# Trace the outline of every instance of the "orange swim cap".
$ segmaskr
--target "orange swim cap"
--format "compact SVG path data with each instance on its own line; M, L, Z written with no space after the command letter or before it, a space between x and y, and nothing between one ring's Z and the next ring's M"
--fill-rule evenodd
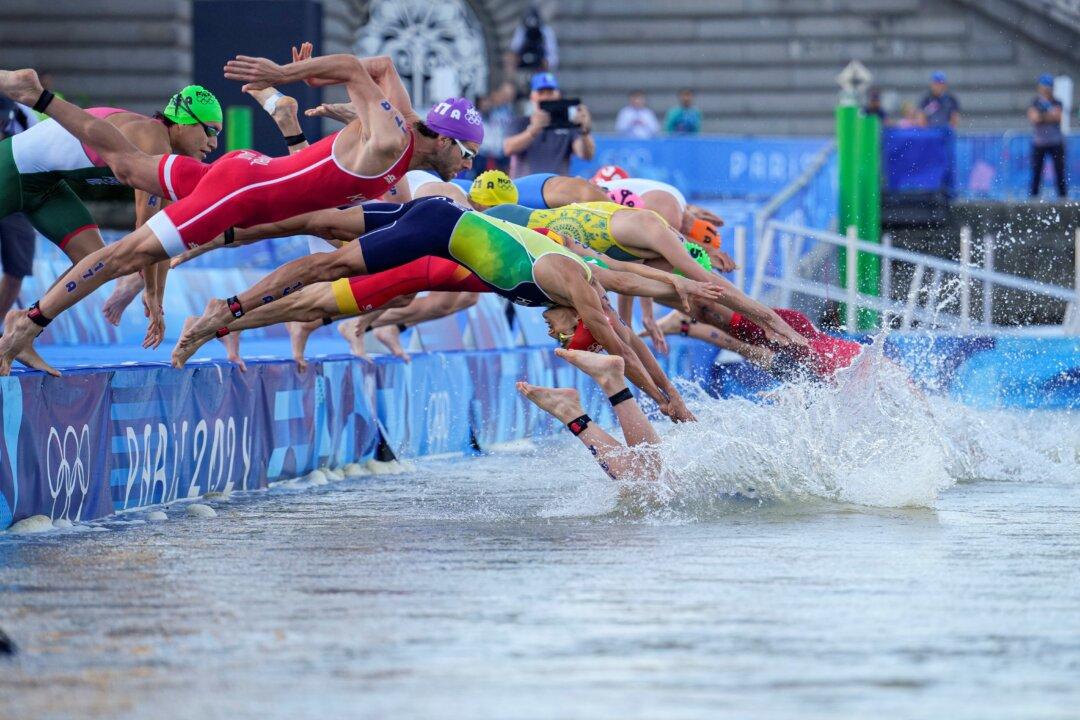
M718 250L721 248L720 237L716 226L702 219L696 219L687 234L689 238L704 246L714 248Z

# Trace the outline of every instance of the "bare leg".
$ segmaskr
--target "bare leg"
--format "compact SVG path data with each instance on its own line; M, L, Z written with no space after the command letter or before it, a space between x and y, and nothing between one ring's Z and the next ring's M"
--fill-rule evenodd
M411 358L402 346L400 339L400 331L397 325L387 325L374 330L373 335L390 350L393 355L400 358L406 363L411 362Z
M338 331L349 344L352 354L363 359L368 359L365 343L366 330L386 311L380 311L363 314L353 319L338 324Z
M721 348L733 351L755 364L767 370L771 368L774 353L767 348L749 344L735 338L725 331L703 322L693 323L689 317L678 312L674 312L667 315L659 321L659 327L667 334L681 333L682 321L690 322L686 336L696 339L702 340Z
M590 423L577 437L596 458L599 465L614 480L630 479L633 468L626 467L625 463L629 456L627 449L613 437L594 423ZM524 382L519 382L515 385L520 393L539 407L555 417L563 424L567 424L585 414L577 391L569 388L563 389L534 386Z
M55 284L49 289L39 303L40 311L44 317L52 319L91 293L107 281L132 273L152 263L165 259L167 255L159 242L147 226L143 226L116 243L105 247L85 257L74 266ZM7 324L5 335L0 340L0 376L9 374L12 358L29 349L33 341L43 330L26 314L22 314Z
M227 355L227 360L237 365L241 372L246 372L247 368L245 362L239 353L240 339L240 331L229 334L221 338L222 343L226 349Z
M224 327L229 329L230 333L242 330L261 327L287 321L307 322L320 321L325 317L338 315L339 311L330 283L320 283L288 296L284 300L259 307L239 318L233 318L230 313L226 320L208 333L199 332L197 325L222 301L214 299L210 300L202 317L187 324L172 354L172 364L179 368L206 342L217 334L217 330Z
M109 166L118 180L123 183L161 197L168 197L160 185L157 170L161 156L145 154L133 144L113 125L56 96L48 106L45 112L78 139L95 150ZM42 94L42 88L35 71L26 69L15 71L0 71L0 92L20 102L32 106Z
M559 356L590 376L608 397L628 388L623 373L623 363L620 357L575 350L567 350L560 348L554 352ZM658 445L661 439L635 400L626 400L613 407L628 445L633 446L645 444Z
M341 278L367 273L360 249L353 243L333 252L312 254L290 262L270 273L250 289L237 295L242 308L249 313L278 299L291 297L299 289L320 282L329 282ZM219 328L226 327L234 328L232 311L224 300L214 299L207 305L203 315L188 328L177 347L178 352L184 343L197 342L196 347L212 337ZM329 314L337 314L336 302ZM273 322L299 318L283 317ZM251 327L261 327L269 321ZM176 354L174 350L174 365L176 361ZM322 316L304 319L312 320Z
M9 311L17 299L22 286L22 277L10 275L4 272L0 278L0 315L7 315Z
M298 367L299 372L305 373L308 365L305 357L306 343L311 333L324 326L322 319L304 322L287 322L286 327L289 334L292 356Z

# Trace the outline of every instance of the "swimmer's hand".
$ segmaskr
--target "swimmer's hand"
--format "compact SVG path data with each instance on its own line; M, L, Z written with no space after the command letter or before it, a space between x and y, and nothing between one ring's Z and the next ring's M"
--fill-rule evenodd
M711 262L712 262L714 269L724 273L733 271L738 268L733 259L726 253L720 250L714 250L708 253Z
M652 341L657 353L665 355L670 351L666 341L666 337L653 318L643 319L643 325L648 336Z
M145 315L149 320L147 331L143 342L142 347L146 349L155 349L163 342L165 331L165 319L162 307L155 299L147 297L147 293L144 292L143 297Z
M660 406L661 412L670 418L675 422L696 422L697 418L688 409L680 396L676 394L670 398L668 403Z
M723 226L724 222L721 217L710 211L699 206L687 204L687 211L697 218L713 224L718 228Z
M688 313L692 313L691 298L709 301L719 300L722 296L724 291L720 285L691 280L685 277L672 274L668 278L679 297L684 310Z
M264 89L270 86L287 82L287 78L282 66L266 58L238 55L235 59L228 61L224 68L224 75L227 79L245 82L242 91L247 92Z
M347 124L357 118L357 112L351 103L324 103L316 107L305 110L305 115L309 117L327 117L342 123Z
M313 52L313 44L309 42L303 42L299 48L292 46L292 62L299 62L305 60L311 59Z

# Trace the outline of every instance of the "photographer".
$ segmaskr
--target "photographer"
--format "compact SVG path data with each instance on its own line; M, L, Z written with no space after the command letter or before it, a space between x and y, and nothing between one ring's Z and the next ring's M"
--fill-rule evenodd
M529 117L517 118L510 127L503 146L505 154L511 158L510 175L514 178L537 173L569 174L569 161L571 153L585 160L591 160L595 152L595 142L591 135L591 117L586 106L575 101L563 100L555 76L550 73L538 73L532 77L530 99L534 110Z

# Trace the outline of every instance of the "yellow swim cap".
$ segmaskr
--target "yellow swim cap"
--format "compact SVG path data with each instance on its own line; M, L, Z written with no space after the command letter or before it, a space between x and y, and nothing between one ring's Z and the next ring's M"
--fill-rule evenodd
M516 186L507 174L498 170L487 170L476 177L469 191L469 196L472 201L480 205L493 206L505 204L517 204L519 196Z

